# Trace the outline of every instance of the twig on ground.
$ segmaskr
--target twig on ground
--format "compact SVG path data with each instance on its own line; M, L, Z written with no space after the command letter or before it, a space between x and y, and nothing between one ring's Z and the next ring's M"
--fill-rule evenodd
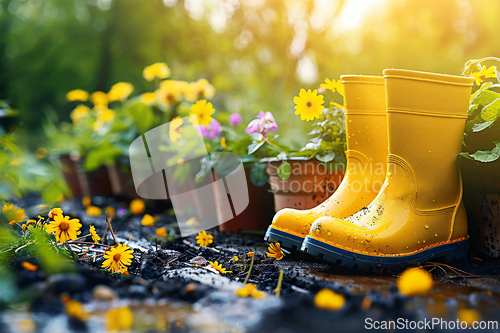
M108 220L108 216L106 214L106 221L108 225L110 230L115 243L115 244L119 244L118 243L116 239L115 236L111 223L112 218L110 215Z
M188 246L198 251L201 249L201 248L193 244L186 240L183 240L183 243ZM214 252L218 253L222 252L218 250L210 247L205 247L208 249Z

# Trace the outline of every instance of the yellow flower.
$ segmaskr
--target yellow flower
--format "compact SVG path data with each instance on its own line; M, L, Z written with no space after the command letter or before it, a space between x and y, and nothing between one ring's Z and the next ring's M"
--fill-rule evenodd
M70 90L66 95L66 99L71 102L76 101L87 101L89 96L89 94L88 92L81 89Z
M468 326L472 326L474 322L479 322L481 319L481 313L478 311L474 309L462 309L458 311L457 315L457 319L461 322L466 322Z
M246 284L244 287L237 289L235 293L239 297L245 298L250 296L254 298L261 298L265 297L266 294L264 292L258 291L257 287L255 285L251 284Z
M141 222L143 226L154 226L155 224L155 218L152 216L148 214L145 214L142 219Z
M369 296L365 296L361 304L362 311L363 310L367 310L371 307L372 303L372 301L370 297Z
M100 237L97 233L94 226L92 225L91 224L89 228L92 239L95 243L98 243L100 239Z
M206 79L202 78L195 82L189 83L184 89L184 93L187 100L193 102L199 99L212 99L215 94L215 90L214 86L209 83Z
M36 224L34 223L38 222L33 219L31 219L27 221L22 227L23 230L26 230L29 225L32 224Z
M89 206L90 204L91 206L91 200L88 196L84 196L82 199L82 205L85 207Z
M197 236L196 235L197 244L198 244L202 247L206 247L213 242L213 236L209 234L205 233L207 232L203 230L204 231L199 232Z
M93 93L92 93L90 98L92 103L97 107L107 107L108 103L108 99L107 94L101 91L97 91Z
M130 204L130 210L132 214L137 215L141 214L145 209L145 206L144 201L138 198L134 199L133 199Z
M475 82L477 86L481 85L485 78L495 78L496 76L495 70L495 66L492 66L487 69L484 65L481 70L477 72L472 73L471 76L475 78Z
M199 222L196 217L191 217L186 223L187 225L191 227L195 227L199 226Z
M21 264L21 265L25 270L30 271L34 271L38 270L38 266L35 265L29 262L25 261L24 260Z
M433 285L433 279L431 274L422 268L417 267L405 270L397 280L397 285L399 292L406 296L425 295L432 289Z
M227 149L228 145L227 146L226 139L224 138L222 138L220 142L221 146L225 149Z
M105 210L105 214L111 218L113 218L116 214L115 208L111 206L107 206Z
M271 243L268 248L268 251L270 252L266 252L266 255L269 257L276 258L277 260L281 260L284 256L284 254L280 247L280 244L278 243Z
M331 80L327 78L325 79L325 83L321 84L320 87L325 89L330 90L333 92L335 92L337 84L335 80Z
M247 257L254 257L255 256L255 252L249 252L248 254L247 252Z
M106 107L98 107L97 110L98 117L93 126L94 131L98 130L106 123L113 120L115 117L114 111Z
M133 257L133 250L127 246L123 244L118 244L118 245L105 252L104 256L105 260L102 264L101 268L108 268L112 273L119 272L121 268L128 266L131 264Z
M233 259L235 262L239 261L239 258L236 256L234 256Z
M62 216L63 214L63 212L61 208L54 208L49 212L48 216L50 219L54 219L55 216L60 215Z
M54 215L54 221L52 221L47 225L46 230L47 233L51 233L55 232L55 237L57 242L64 243L69 240L75 240L80 232L78 231L82 225L80 224L78 219L71 219L70 221L70 216L66 216L60 215Z
M128 268L126 267L121 267L119 271L120 273L127 276L129 275Z
M166 229L162 227L163 228L157 228L155 231L156 237L160 238L164 238L168 237L168 233Z
M344 88L341 79L337 80L338 81L328 79L325 79L325 83L321 84L320 87L325 89L330 90L333 92L337 91L340 95L344 96Z
M105 316L106 320L107 327L107 331L129 331L131 328L134 320L132 311L127 307L122 308L118 309L113 308L108 311Z
M314 300L314 304L317 308L327 310L335 311L340 309L344 306L345 302L345 298L343 295L335 293L335 292L329 289L322 289L315 295Z
M172 143L174 143L178 141L182 136L182 134L183 128L181 127L183 123L183 119L178 117L175 118L170 121L169 126L169 136Z
M320 117L322 113L324 100L322 95L318 95L316 90L311 91L310 89L306 91L305 89L301 89L298 96L294 96L295 110L296 108L295 114L300 116L301 120L309 121Z
M175 104L181 100L183 92L188 83L183 81L169 80L165 80L160 83L160 88L156 92L157 99L160 104L164 104L170 106Z
M39 158L44 158L46 157L48 153L47 149L43 147L38 147L40 148L37 148L35 152L35 156Z
M211 116L215 111L213 107L212 103L207 103L207 101L205 100L201 100L197 102L191 107L191 111L190 115L195 115L197 116L199 125L201 125L208 126L213 118Z
M155 93L151 92L145 92L147 93L143 93L140 97L141 102L147 105L151 105L155 104L157 100L157 96Z
M90 316L89 312L85 310L84 305L76 300L70 299L65 302L65 311L68 316L71 317L75 318L83 322L87 320Z
M86 208L86 214L90 216L99 216L103 213L102 212L101 208L94 206L91 205Z
M17 223L23 222L27 217L25 214L25 210L18 207L12 204L8 205L4 204L2 211L11 225Z
M115 84L111 87L111 88L107 95L108 100L109 102L120 101L122 102L127 99L127 97L131 94L134 89L133 85L131 83L125 82L119 82Z
M88 116L90 112L90 108L82 104L81 104L71 111L70 116L71 120L75 123L79 122L82 119Z
M223 268L221 263L220 265L217 261L213 262L210 261L208 262L212 268L218 271L223 274L230 273L232 273L232 271L228 271L224 268Z
M143 76L147 81L151 81L155 79L155 78L164 79L169 77L171 73L171 71L169 68L166 63L158 62L144 68L143 71Z

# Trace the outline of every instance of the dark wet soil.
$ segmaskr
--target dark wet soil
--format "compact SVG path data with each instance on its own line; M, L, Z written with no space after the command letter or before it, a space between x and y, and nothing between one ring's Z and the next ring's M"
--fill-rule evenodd
M261 235L222 233L215 229L207 231L214 236L213 250L198 248L194 236L167 241L155 238L155 228L164 227L171 233L178 232L174 216L169 214L169 206L156 203L147 207L146 212L157 217L156 226L142 226L140 216L125 214L116 216L112 222L118 242L127 242L134 251L134 259L130 267L128 276L111 275L101 268L102 256L77 262L75 273L46 276L42 271L30 272L21 267L21 261L37 262L35 258L16 258L8 267L16 276L15 280L24 301L16 305L1 303L2 315L0 322L0 331L15 332L18 319L27 315L35 321L39 331L48 331L59 319L69 331L94 331L93 321L83 322L66 318L60 296L65 293L84 304L94 304L96 288L103 285L116 294L115 302L126 302L134 314L134 331L141 332L171 331L192 332L204 331L209 332L357 332L364 329L366 317L376 321L406 319L415 321L436 318L455 320L460 309L478 309L482 320L500 320L500 260L473 260L451 268L443 266L429 266L436 283L429 296L408 298L398 293L396 285L397 275L365 275L332 266L326 262L298 252L290 253L279 261L265 255L267 246ZM82 221L82 230L88 230L89 225L94 225L101 236L107 225L104 216L87 216L80 201L62 203L61 209ZM314 295L325 287L345 296L346 302L343 308L337 311L320 310L314 306ZM235 290L243 286L250 261L246 253L255 251L255 261L249 281L268 294L264 299L240 298L235 295ZM113 206L117 210L126 207L127 203L114 198L94 197L91 204L102 207ZM205 261L217 261L231 273L218 275L197 265L204 266ZM29 197L17 204L33 211L40 201L35 197ZM281 295L278 299L272 291L277 287L280 270L284 271ZM166 326L162 328L150 323L159 315L166 317ZM114 243L110 231L102 242Z

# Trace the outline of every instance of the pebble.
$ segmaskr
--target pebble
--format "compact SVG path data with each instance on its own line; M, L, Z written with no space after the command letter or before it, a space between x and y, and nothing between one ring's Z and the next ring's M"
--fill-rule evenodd
M119 298L116 292L112 289L104 285L98 285L93 289L92 294L92 298L97 301L106 302L110 302L115 300Z

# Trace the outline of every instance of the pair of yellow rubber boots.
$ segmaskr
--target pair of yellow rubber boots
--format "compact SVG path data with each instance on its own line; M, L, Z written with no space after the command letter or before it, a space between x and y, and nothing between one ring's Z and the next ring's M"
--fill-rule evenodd
M370 271L381 271L409 266L431 260L452 263L466 259L468 251L467 220L462 200L462 183L456 156L460 152L473 78L404 70L386 69L383 77L350 75L341 77L345 90L347 145L347 166L344 179L336 191L327 201L310 210L283 209L277 213L267 231L265 239L272 242L280 242L284 248L296 248L344 266Z

